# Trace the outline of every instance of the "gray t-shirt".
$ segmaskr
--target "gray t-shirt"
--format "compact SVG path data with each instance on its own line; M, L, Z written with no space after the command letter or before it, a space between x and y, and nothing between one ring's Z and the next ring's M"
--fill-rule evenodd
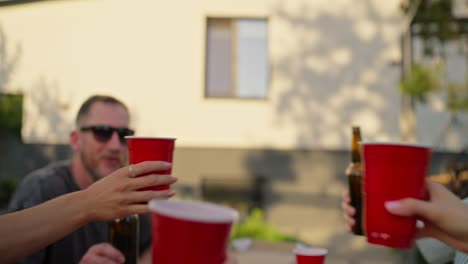
M8 210L10 212L17 211L34 206L64 194L80 190L72 175L70 168L70 160L53 163L46 167L32 172L25 177L16 190L10 202ZM79 263L82 257L90 247L96 244L104 242L108 242L108 222L94 222L83 226L62 239L54 243L22 260L18 263L29 263L33 264L44 263L52 264L75 263ZM144 252L149 246L151 242L151 235L150 216L146 215L140 215L140 253Z

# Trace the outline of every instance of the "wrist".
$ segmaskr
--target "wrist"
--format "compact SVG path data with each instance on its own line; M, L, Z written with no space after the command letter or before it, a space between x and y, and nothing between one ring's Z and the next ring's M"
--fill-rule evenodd
M93 221L95 217L93 212L91 203L90 203L85 190L81 190L68 194L68 201L69 199L68 207L72 210L71 212L74 216L75 221L80 225L86 224Z

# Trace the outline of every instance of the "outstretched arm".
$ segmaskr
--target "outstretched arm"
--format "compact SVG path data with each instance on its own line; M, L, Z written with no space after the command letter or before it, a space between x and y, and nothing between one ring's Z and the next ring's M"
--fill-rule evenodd
M141 188L162 184L171 184L177 181L175 177L168 175L150 175L132 178L128 169L124 167L98 181L86 189L61 196L39 205L20 211L0 216L0 257L1 263L11 263L20 258L28 255L67 235L88 222L112 219L135 213L141 214L150 212L145 202L155 198L168 198L176 194L173 190L155 191L137 191ZM154 171L167 169L170 165L164 162L152 161L132 165L136 176Z

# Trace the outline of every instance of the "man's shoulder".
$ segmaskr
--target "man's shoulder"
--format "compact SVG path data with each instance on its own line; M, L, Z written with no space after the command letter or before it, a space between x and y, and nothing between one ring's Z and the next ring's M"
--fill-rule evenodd
M69 174L70 174L70 161L68 160L63 160L65 161L60 161L51 163L48 165L42 168L33 171L24 177L23 182L24 183L31 181L34 182L49 181L62 178L65 174L65 176Z
M70 160L65 160L63 161L59 161L51 163L48 165L39 169L33 171L28 174L24 178L21 182L20 187L24 188L29 186L33 187L37 187L39 185L44 185L48 186L58 181L60 182L64 181L66 176L71 174L70 169Z
M69 188L70 184L67 179L71 177L70 166L70 161L61 161L52 163L47 166L29 173L20 183L17 187L10 202L9 211L16 211L30 207L54 198L58 196L73 191Z

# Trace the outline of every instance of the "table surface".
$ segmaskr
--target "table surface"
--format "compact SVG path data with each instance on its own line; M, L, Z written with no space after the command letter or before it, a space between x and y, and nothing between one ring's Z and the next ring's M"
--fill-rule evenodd
M253 241L251 245L248 250L244 251L234 251L237 258L239 264L255 264L259 263L280 264L289 264L294 263L294 255L292 251L296 244L290 243L276 243L257 241Z
M257 264L261 263L276 264L295 264L295 258L293 251L295 244L289 243L273 243L269 242L253 241L252 245L250 246L248 250L239 252L240 251L233 250L239 264ZM340 264L391 264L398 263L398 254L393 254L388 250L381 248L376 248L376 251L372 250L371 254L360 255L357 259L350 258L345 254L337 254L337 252L329 252L325 260L325 263Z

